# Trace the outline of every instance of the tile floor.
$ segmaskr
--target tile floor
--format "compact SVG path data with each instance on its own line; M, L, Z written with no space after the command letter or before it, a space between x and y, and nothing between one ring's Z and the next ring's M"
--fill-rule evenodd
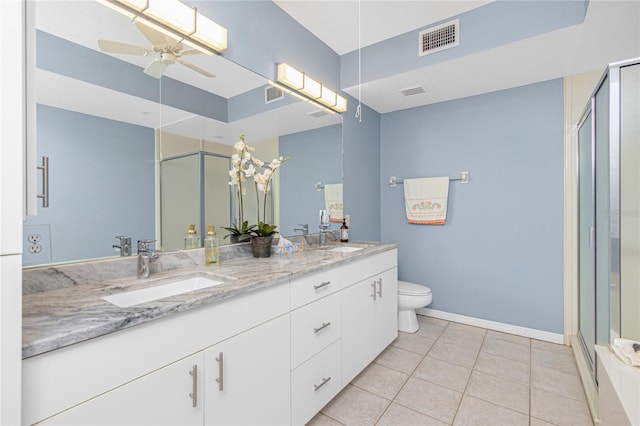
M492 425L593 425L571 348L564 346L419 315L420 329L416 334L401 333L389 347L322 410L308 425L324 425Z

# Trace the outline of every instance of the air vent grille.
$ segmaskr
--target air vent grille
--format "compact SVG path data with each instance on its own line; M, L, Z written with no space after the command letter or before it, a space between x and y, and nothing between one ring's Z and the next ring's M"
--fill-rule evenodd
M308 114L313 117L318 118L325 116L329 114L325 109L321 109L310 113Z
M423 86L422 85L418 85L418 86L411 87L400 90L400 92L403 96L408 97L406 96L411 96L419 94L424 93L426 92Z
M277 87L273 86L269 86L265 87L265 102L266 104L280 100L284 98L284 91L281 89Z
M459 19L439 25L420 32L418 41L419 45L419 56L423 56L454 47L459 45Z

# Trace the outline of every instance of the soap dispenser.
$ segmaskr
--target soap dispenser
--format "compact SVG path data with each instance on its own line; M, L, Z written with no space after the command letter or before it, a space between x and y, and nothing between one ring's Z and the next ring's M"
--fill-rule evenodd
M209 225L207 234L204 241L205 255L205 262L207 265L218 264L220 259L219 257L220 251L218 238L216 234L215 227L214 225Z
M346 217L343 221L342 225L340 228L340 242L348 242L349 237L348 234L349 234L348 227L346 224Z
M195 224L189 224L187 234L184 238L184 248L187 249L199 248L200 244L199 245L199 240L197 234L197 232L195 228Z

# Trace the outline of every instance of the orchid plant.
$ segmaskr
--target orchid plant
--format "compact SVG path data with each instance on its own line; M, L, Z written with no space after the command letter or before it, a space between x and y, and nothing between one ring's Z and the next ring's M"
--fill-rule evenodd
M229 231L241 241L249 240L250 235L259 236L269 236L275 234L276 226L266 223L266 208L268 191L270 190L273 177L283 162L290 158L280 157L273 160L267 165L253 155L256 149L245 142L245 134L241 134L239 141L234 144L234 153L231 158L233 168L229 171L230 179L229 184L236 187L237 207L237 222L231 227L223 228ZM249 225L249 221L244 219L244 197L247 193L248 178L253 178L256 191L257 225ZM262 221L260 214L260 193L263 193Z

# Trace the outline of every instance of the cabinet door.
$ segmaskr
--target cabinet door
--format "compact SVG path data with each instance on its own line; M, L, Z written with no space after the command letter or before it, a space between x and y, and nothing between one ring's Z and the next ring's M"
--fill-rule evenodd
M204 413L203 409L202 380L203 354L199 353L176 362L68 410L45 421L41 424L62 425L202 425Z
M375 308L375 317L374 321L375 325L374 350L376 356L386 348L398 335L398 309L397 268L393 268L375 277L377 289Z
M290 423L290 346L289 315L283 315L213 346L205 351L205 425L225 425L240 424L281 425Z
M368 365L373 360L375 325L373 321L375 305L375 282L373 277L355 284L343 290L341 303L342 323L342 377L343 383L348 383Z

